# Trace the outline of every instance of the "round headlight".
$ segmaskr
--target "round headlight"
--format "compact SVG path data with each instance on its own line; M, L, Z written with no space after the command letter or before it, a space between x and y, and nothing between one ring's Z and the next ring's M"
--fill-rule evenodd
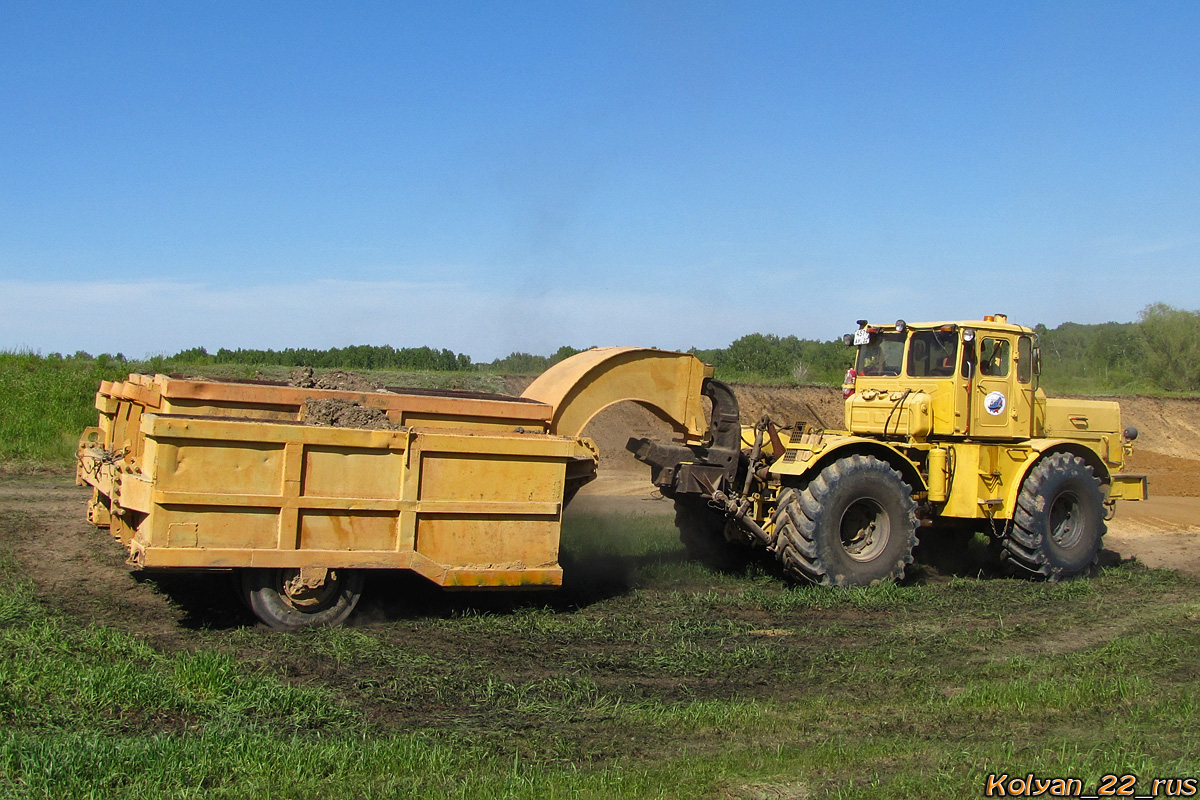
M962 336L964 342L972 342L975 338L976 333L974 329L968 328L963 331L963 338Z

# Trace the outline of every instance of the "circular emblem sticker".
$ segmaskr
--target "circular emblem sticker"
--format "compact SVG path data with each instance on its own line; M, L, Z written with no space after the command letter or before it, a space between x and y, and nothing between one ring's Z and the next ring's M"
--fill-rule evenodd
M1006 399L1004 394L999 391L992 391L985 397L984 404L988 414L995 416L1003 414L1006 406Z

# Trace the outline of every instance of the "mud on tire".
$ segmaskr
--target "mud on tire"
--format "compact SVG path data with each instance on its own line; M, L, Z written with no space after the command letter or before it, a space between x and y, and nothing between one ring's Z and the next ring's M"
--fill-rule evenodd
M264 569L245 569L241 571L241 590L246 604L258 619L270 627L279 630L338 625L348 617L358 603L364 583L362 570L344 569L330 570L324 585L318 589L301 594L294 590L294 582L299 572L295 569L268 568Z
M829 464L805 487L786 487L781 494L773 518L775 535L774 550L786 573L822 585L857 586L899 579L912 561L916 539L916 506L909 486L895 469L873 456L855 455Z
M1071 577L1088 571L1096 561L1106 529L1100 482L1082 457L1061 451L1047 457L1034 466L1022 484L1013 518L1004 530L1001 543L1009 562L1039 578L1053 581Z

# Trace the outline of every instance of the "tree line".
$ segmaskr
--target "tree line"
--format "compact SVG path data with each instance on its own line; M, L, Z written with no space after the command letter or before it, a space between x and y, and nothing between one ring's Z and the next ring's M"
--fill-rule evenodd
M1059 391L1095 391L1120 393L1153 390L1200 392L1200 311L1184 310L1157 302L1142 309L1137 322L1085 325L1067 322L1051 330L1042 325L1035 326L1042 352L1043 382Z
M191 365L222 364L241 364L255 366L275 366L354 369L358 370L451 371L475 370L477 366L468 355L429 347L395 347L388 345L355 345L346 347L319 350L307 348L289 348L281 350L239 349L233 350L222 348L211 354L203 347L187 349L167 358L168 362Z
M1064 323L1052 329L1040 324L1035 326L1042 352L1042 384L1056 392L1115 393L1162 390L1200 393L1200 313L1157 303L1142 309L1136 322L1090 324ZM547 356L516 352L487 363L475 363L470 356L446 349L359 345L321 350L307 348L218 350L211 354L202 346L142 362L158 371L168 371L171 367L215 364L413 371L474 371L534 375L583 350L566 345ZM747 382L758 380L831 385L841 384L846 369L853 364L855 351L837 339L824 341L752 332L723 348L688 350L703 361L714 366L719 379ZM121 354L95 356L96 361L122 363L128 360ZM67 358L94 359L82 350ZM47 358L62 359L58 353Z

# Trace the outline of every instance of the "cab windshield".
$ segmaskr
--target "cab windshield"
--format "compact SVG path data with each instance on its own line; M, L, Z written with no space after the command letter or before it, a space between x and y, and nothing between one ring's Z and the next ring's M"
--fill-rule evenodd
M958 340L958 331L920 331L912 334L908 363L908 375L912 377L943 377L953 375L956 367Z
M896 376L900 374L903 364L905 333L886 333L874 335L869 343L859 346L855 368L858 375L871 376Z

